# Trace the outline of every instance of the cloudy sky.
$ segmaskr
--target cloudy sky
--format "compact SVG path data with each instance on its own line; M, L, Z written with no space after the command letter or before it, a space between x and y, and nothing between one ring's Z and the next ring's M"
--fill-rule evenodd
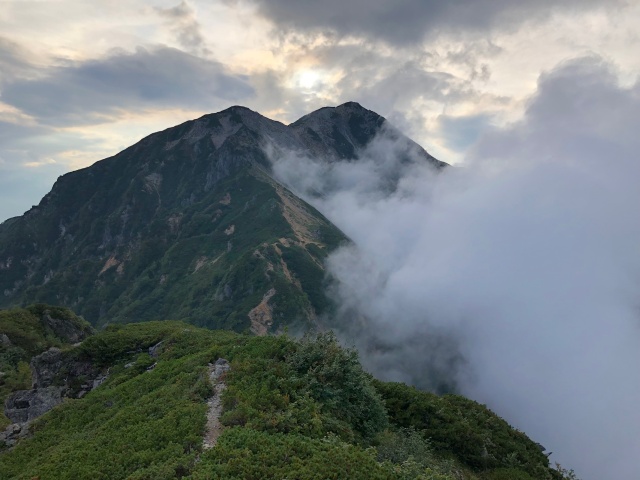
M419 341L426 322L452 334L471 367L459 373L463 392L487 404L555 452L553 459L575 468L583 479L638 478L640 415L639 347L640 235L640 159L640 0L279 0L159 1L0 0L0 221L24 212L50 189L57 176L116 153L148 134L239 103L286 124L317 108L353 100L385 116L439 159L467 167L447 170L436 186L427 172L407 172L398 196L376 196L375 173L387 162L375 148L360 162L361 190L339 190L318 206L357 243L356 251L338 252L333 268L346 299L367 313L398 357L369 360L368 366L383 371L375 361L384 361L388 377L418 383L425 346ZM330 175L356 175L336 169Z
M436 156L448 162L461 162L484 135L521 118L544 78L573 60L586 58L608 72L612 85L625 89L635 85L640 67L640 2L633 0L459 0L448 2L429 0L329 0L322 2L277 0L163 1L0 0L0 221L24 212L47 192L58 175L111 155L150 133L238 103L287 123L318 107L354 100L390 119ZM546 107L563 109L561 102Z

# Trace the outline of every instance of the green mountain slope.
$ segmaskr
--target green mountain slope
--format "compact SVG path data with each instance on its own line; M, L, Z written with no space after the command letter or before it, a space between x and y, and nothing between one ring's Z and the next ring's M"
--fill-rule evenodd
M346 237L314 209L270 177L270 165L265 153L265 147L306 149L294 130L242 107L235 107L152 135L115 156L60 178L38 206L0 226L0 304L8 306L39 302L68 305L95 324L170 318L185 319L194 324L261 333L276 331L284 324L308 328L329 305L323 293L323 258Z
M205 330L179 322L151 322L111 327L63 353L65 360L87 362L109 372L105 381L78 400L70 398L30 424L28 436L0 454L0 478L13 479L243 479L286 478L309 479L508 479L561 479L562 475L551 468L536 444L481 405L456 396L436 397L399 384L376 383L361 369L355 352L342 349L330 334L296 341L284 336L248 336L225 331ZM212 448L206 448L203 441L211 427L212 398L220 397L216 421L222 422ZM211 372L226 360L230 368L211 382Z
M290 152L328 162L350 161L378 135L386 135L414 159L439 167L444 165L388 124L385 119L355 103L317 110L287 127L243 107L233 107L149 136L112 157L61 177L37 207L0 225L0 306L19 306L37 302L69 306L95 325L168 318L181 319L198 325L264 334L288 326L307 330L332 306L324 293L323 258L346 239L342 233L313 208L298 198L271 176L271 157Z

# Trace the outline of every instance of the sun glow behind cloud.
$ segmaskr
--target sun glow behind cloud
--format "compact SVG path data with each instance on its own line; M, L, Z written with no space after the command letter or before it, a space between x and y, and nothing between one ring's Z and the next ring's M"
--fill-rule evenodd
M304 91L312 92L322 85L322 76L319 72L312 70L303 70L294 75L294 85Z

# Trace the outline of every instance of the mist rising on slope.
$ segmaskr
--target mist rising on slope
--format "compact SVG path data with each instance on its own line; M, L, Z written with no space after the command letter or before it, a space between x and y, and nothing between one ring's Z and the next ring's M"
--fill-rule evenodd
M437 389L457 388L460 392L483 403L554 452L551 459L574 469L583 480L640 477L637 454L640 450L640 250L640 139L636 132L640 119L640 86L620 87L610 66L595 58L572 61L543 76L521 122L483 135L463 168L449 168L439 176L425 166L394 164L392 144L382 135L353 163L324 164L290 155L275 160L275 174L308 200L353 239L355 246L336 251L328 261L343 313L367 318L367 327L349 339L361 348L365 365L377 376ZM399 179L395 191L379 179L385 173L396 172Z

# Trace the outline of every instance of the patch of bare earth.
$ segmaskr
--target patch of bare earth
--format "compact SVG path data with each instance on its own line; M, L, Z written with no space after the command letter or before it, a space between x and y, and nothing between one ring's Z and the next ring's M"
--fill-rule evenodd
M276 290L272 288L264 295L260 304L253 308L248 315L251 322L251 330L255 335L263 336L267 334L268 329L273 323L272 309L268 301L275 295Z
M291 244L287 238L285 237L283 237L278 239L281 244L285 247L287 247L287 248L291 246Z
M222 393L226 388L224 381L224 374L230 370L230 366L227 360L220 358L214 363L208 365L209 379L213 387L213 394L207 403L208 407L207 416L207 420L205 434L203 441L203 449L209 449L215 446L223 430L223 427L220 421L220 417L222 413Z
M280 187L276 187L276 191L282 201L284 217L291 227L300 243L304 245L311 243L318 243L315 237L309 229L309 226L317 223L313 216L298 202L294 200L290 194Z
M193 273L195 273L196 272L206 264L208 260L208 258L204 256L201 257L197 259Z
M288 281L294 284L297 288L302 289L301 285L298 279L293 276L290 271L286 262L282 257L282 252L278 245L274 243L273 248L280 258L280 264L283 272Z
M213 259L208 258L210 257L203 256L199 257L196 261L196 262L193 273L195 273L205 266L211 266L215 264L222 256L222 254L217 257Z
M119 262L115 257L116 256L111 256L106 262L101 270L98 275L102 275L105 272L111 268L120 264L120 260Z

